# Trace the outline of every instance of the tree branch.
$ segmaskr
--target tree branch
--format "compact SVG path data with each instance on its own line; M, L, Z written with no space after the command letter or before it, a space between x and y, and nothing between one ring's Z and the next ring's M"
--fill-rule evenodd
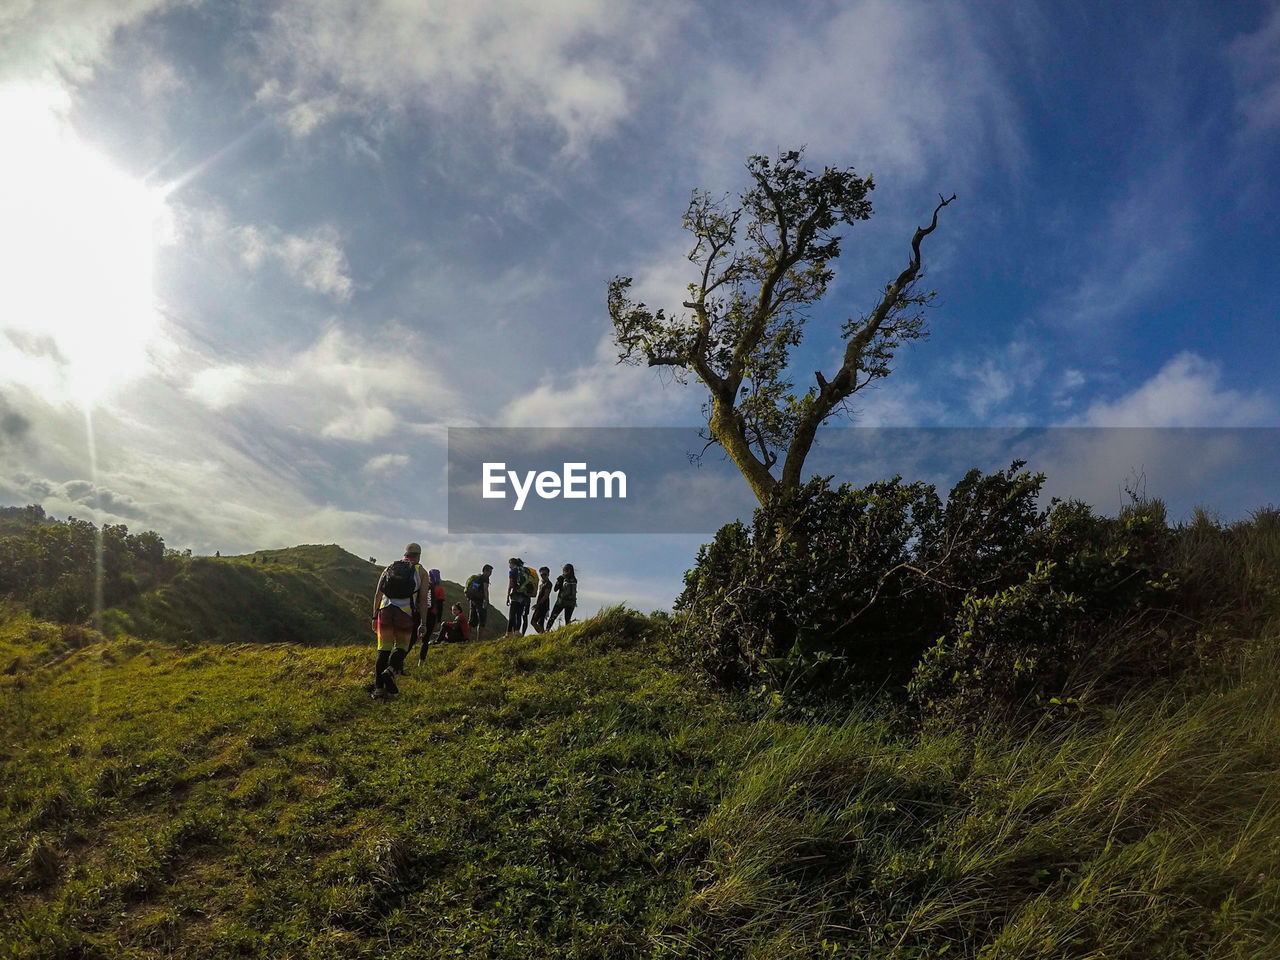
M902 304L905 292L917 277L921 267L921 241L936 229L940 210L956 199L954 192L950 199L940 196L928 227L917 227L911 241L912 254L908 265L886 289L883 297L863 326L849 338L840 370L829 382L819 376L819 392L798 422L784 461L780 484L785 488L798 488L802 468L818 428L836 406L857 389L857 371L867 348L889 315Z
M734 353L725 380L736 388L741 379L748 359L755 350L768 325L769 320L779 312L785 302L774 295L775 289L788 273L805 255L810 238L815 231L816 218L826 212L825 204L820 204L800 226L794 248L790 249L786 256L777 260L764 279L756 303L751 312L751 318L735 347Z

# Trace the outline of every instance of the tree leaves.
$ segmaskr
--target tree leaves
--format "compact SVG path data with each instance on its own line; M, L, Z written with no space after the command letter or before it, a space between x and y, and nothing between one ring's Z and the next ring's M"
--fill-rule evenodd
M802 342L807 307L825 297L844 240L838 229L870 218L873 179L848 168L825 167L818 173L803 166L803 149L784 151L774 160L758 154L747 159L748 188L736 197L694 190L681 223L695 238L687 259L697 269L680 312L653 309L630 298L631 277L617 276L609 283L607 301L620 363L642 364L669 369L681 384L691 375L707 388L708 439L725 447L764 505L780 486L789 495L800 488L803 464L818 430L850 396L888 374L897 348L926 335L921 309L935 294L916 293L914 285L921 274L919 242L936 227L938 210L951 201L941 199L929 227L915 231L909 267L888 285L876 309L840 330L846 346L840 370L829 380L816 371L814 384L798 395L789 372L792 349ZM781 460L780 478L770 471Z

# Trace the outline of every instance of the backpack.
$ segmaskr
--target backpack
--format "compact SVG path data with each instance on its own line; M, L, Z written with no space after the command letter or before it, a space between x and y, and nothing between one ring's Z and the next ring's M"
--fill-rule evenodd
M558 602L563 606L576 606L576 591L577 583L576 579L569 579L567 578L562 581L561 588L558 595Z
M513 569L513 575L511 578L511 597L512 601L521 600L529 595L526 586L528 576L530 572L528 566L520 566Z
M520 587L520 591L528 596L534 596L538 595L538 572L531 567L525 567L525 579L521 581Z
M400 559L388 566L384 572L382 591L385 596L392 599L401 600L411 599L418 586L415 582L415 566L411 561Z
M468 578L465 587L465 594L468 600L478 603L484 602L484 579L482 575L478 574Z

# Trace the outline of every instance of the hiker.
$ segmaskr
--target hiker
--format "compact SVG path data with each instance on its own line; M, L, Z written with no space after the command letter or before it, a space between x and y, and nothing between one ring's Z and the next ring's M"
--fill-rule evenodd
M509 571L507 591L507 603L509 608L508 621L508 634L524 635L527 626L530 598L526 588L526 584L529 572L520 558L514 557L509 559Z
M554 586L557 596L548 621L548 628L554 625L559 614L563 610L565 617L565 626L572 622L572 615L576 606L577 596L577 581L572 563L566 563L562 569L562 573L556 580Z
M427 584L425 588L424 607L422 611L422 622L417 635L422 639L418 657L418 663L421 667L425 661L429 643L437 625L442 618L445 594L439 570L434 568L428 571Z
M540 634L548 630L546 622L550 604L550 595L552 588L552 582L550 578L550 569L546 565L539 568L540 579L535 600L533 606L531 621L536 632Z
M484 564L481 573L468 578L465 585L465 594L469 603L468 620L470 625L475 628L475 637L477 641L483 640L483 630L486 622L489 603L489 592L490 578L493 568L491 564Z
M461 642L469 640L470 632L468 620L463 614L462 604L455 602L451 608L454 619L443 623L440 628L439 634L436 640L437 643L452 642Z
M522 559L521 561L523 576L520 589L526 599L523 605L521 625L519 631L522 636L527 632L530 621L530 612L533 599L538 594L539 577L537 572L530 566L524 564Z
M408 652L417 623L418 600L422 585L419 561L421 554L420 544L412 542L406 545L403 558L394 562L382 572L375 590L373 624L377 639L377 654L374 683L369 691L374 698L391 697L398 694L395 673L403 673L403 663Z

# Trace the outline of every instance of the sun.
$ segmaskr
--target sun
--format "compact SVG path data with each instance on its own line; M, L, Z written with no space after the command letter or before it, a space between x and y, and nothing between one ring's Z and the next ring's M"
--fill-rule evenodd
M67 118L70 103L67 94L54 86L0 85L0 129L5 132L6 145L0 155L0 330L16 335L23 352L5 354L30 360L24 377L30 385L61 389L66 397L88 409L144 371L148 346L159 323L154 290L155 252L172 227L164 192L124 173L78 137ZM5 374L21 379L25 371L5 370Z

